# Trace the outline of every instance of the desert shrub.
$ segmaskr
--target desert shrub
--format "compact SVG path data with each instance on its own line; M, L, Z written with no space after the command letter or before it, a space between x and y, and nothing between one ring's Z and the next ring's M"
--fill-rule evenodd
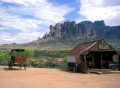
M27 61L28 65L27 66L35 67L36 68L59 68L66 69L67 67L67 62L65 61L58 62L55 58L48 58L50 59L46 58L48 60L45 62L41 59L31 59L33 60L29 59Z
M23 51L23 56L27 59L32 58L30 57L34 57L34 51L30 49L26 49L24 53Z
M67 62L60 62L59 67L62 69L67 69L68 67Z
M10 59L10 56L8 52L4 52L0 51L0 65L6 65Z
M36 58L38 60L42 59L44 57L45 60L46 58L47 62L43 62L39 61L35 62L37 61L33 61L32 64L33 67L48 68L59 68L66 69L67 67L67 56L64 54L68 51L66 50L60 50L52 51L48 50L50 51L46 50L40 50L42 51L35 50L34 53L35 53L34 58ZM63 58L63 61L59 62L54 58Z
M64 57L66 52L68 52L66 50L62 50L58 51L60 50L56 51L52 51L42 50L40 51L36 50L34 51L35 53L35 57L44 56L46 56L56 58L63 58Z

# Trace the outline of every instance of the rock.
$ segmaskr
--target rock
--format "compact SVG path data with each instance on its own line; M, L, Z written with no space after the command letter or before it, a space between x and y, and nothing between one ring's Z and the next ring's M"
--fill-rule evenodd
M44 36L45 39L49 37L49 34L46 33Z
M61 36L61 25L62 24L58 23L55 25L54 32L54 36Z
M76 37L86 36L84 37L88 38L95 38L96 37L96 33L95 30L93 31L90 30L90 27L86 27L83 23L76 24L76 22L74 21L70 22L72 21L69 20L61 24L59 23L58 22L55 26L51 25L50 26L50 30L49 34L45 34L43 38L54 37L56 37L69 38L74 39ZM91 37L89 36L92 35Z
M54 26L52 25L50 25L50 30L49 34L50 36L54 36Z

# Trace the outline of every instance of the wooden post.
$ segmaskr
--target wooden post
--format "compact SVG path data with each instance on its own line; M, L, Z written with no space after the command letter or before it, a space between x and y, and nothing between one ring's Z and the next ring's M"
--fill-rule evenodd
M87 64L86 55L84 55L85 63L85 74L87 71Z
M103 55L101 51L101 68L103 68L103 63L102 65L103 61Z
M118 65L119 67L118 68L120 72L120 54L118 59L119 61Z
M92 52L92 58L93 68L95 68L94 61L94 52Z

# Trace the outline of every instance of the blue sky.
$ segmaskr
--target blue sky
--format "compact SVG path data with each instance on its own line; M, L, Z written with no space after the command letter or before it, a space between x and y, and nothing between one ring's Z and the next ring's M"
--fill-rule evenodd
M17 44L30 42L39 38L37 37L42 37L46 32L49 33L49 25L55 25L55 24L60 22L61 23L68 20L75 21L78 23L82 21L88 20L91 21L100 20L104 20L106 25L115 26L120 24L119 15L120 17L120 0L0 0L0 44L6 44L17 43Z

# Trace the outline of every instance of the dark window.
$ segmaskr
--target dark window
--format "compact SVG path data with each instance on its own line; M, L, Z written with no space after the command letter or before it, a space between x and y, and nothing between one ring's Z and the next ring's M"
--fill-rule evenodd
M82 55L81 58L82 58L82 62L84 62L84 55Z
M87 55L87 61L92 61L92 54L91 53Z

